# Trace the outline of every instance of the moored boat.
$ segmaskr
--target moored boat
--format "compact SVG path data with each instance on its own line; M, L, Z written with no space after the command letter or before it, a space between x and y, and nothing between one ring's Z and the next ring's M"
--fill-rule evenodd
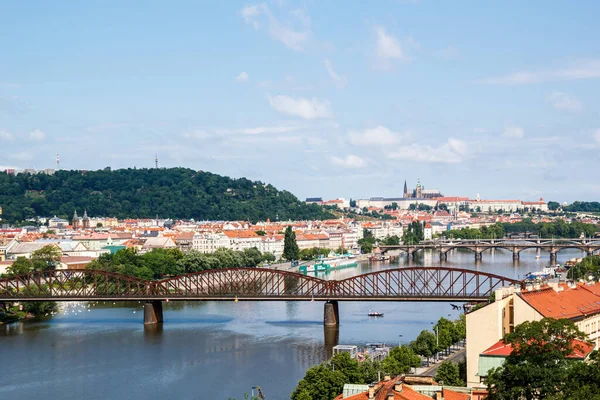
M332 270L350 267L355 267L359 264L354 256L336 256L338 257L319 258L316 262L306 265L300 266L300 272L319 272Z
M368 314L368 316L373 317L382 317L385 315L382 313L370 310Z

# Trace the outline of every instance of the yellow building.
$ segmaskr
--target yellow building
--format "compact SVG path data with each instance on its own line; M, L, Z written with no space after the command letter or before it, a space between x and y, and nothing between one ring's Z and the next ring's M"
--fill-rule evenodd
M466 315L467 335L466 357L467 361L467 386L472 387L479 387L486 386L479 374L479 356L491 346L499 341L504 335L513 331L515 326L527 321L538 321L546 317L558 319L565 318L572 320L588 337L598 347L600 336L600 283L584 284L565 284L551 283L547 285L528 286L522 292L520 288L510 287L498 289L495 293L495 301Z

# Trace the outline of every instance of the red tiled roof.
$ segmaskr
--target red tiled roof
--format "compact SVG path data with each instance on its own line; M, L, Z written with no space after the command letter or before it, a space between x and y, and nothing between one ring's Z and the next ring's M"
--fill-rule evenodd
M600 296L596 293L600 293L600 282L592 285L578 285L574 288L570 288L565 284L559 286L559 292L555 291L553 288L546 286L539 290L524 291L519 294L521 298L537 311L544 317L557 318L566 318L570 319L587 316L600 313Z
M443 390L443 399L446 400L470 400L471 398L468 394L456 392L445 388Z
M596 345L590 344L579 340L575 340L572 342L573 352L566 358L577 359L585 359L594 349ZM481 353L481 355L501 357L508 357L512 353L513 347L509 344L505 344L502 339Z

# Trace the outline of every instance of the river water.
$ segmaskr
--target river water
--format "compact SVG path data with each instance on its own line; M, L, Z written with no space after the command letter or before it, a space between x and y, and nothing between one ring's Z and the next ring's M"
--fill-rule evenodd
M325 334L323 326L323 302L245 302L170 302L164 305L164 325L160 328L145 328L143 324L143 303L62 303L59 315L39 320L0 326L0 358L1 362L0 399L211 399L243 399L244 392L250 393L253 386L261 386L267 400L286 400L307 369L330 355L332 344L364 344L370 342L382 342L392 345L413 340L422 329L431 329L431 323L443 316L455 318L459 315L448 303L406 302L393 303L339 302L341 325L337 334ZM549 254L544 252L538 260L535 250L522 251L520 261L513 263L511 252L500 250L485 252L481 262L475 262L473 252L455 250L442 265L483 271L521 279L525 273L540 269L549 263ZM328 279L343 279L360 273L404 266L440 266L438 254L428 251L409 263L404 257L385 263L361 263L358 267L333 272L322 277ZM583 255L580 251L569 249L558 252L558 263ZM385 313L385 317L374 319L366 316L370 308Z

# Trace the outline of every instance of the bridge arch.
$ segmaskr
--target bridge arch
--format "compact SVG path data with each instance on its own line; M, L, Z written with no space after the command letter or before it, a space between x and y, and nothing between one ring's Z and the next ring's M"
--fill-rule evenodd
M296 297L303 298L319 296L326 296L330 293L331 282L307 275L295 272L261 268L228 268L208 270L173 277L151 283L154 295L173 298L184 297L214 297L267 298Z

